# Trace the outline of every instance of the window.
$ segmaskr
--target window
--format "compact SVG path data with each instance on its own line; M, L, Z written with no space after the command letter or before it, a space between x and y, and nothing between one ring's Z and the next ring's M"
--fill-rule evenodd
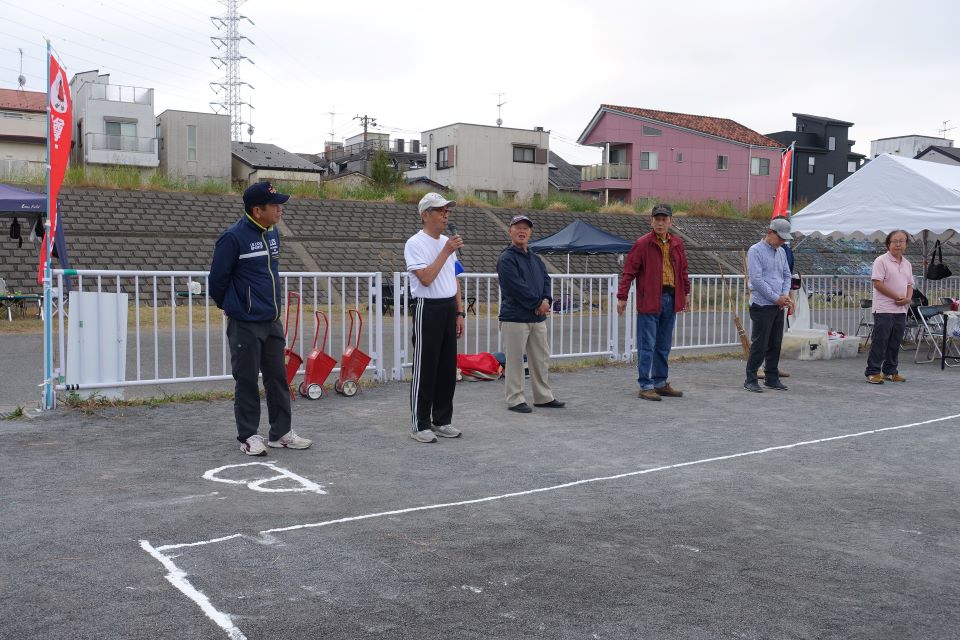
M626 150L623 148L615 148L610 150L609 155L609 164L626 164Z
M728 165L729 157L725 155L717 155L717 170L728 170Z
M810 174L814 174L815 172L815 158L813 157L809 157L808 160L808 164L807 173Z
M187 161L197 161L197 125L186 125L187 139Z
M828 138L828 150L832 151L836 150L836 138L832 136Z
M476 197L482 200L487 201L492 201L496 200L497 196L497 190L481 190L479 189L474 192Z
M658 170L658 154L655 152L640 152L640 168L647 170Z
M827 186L827 188L832 188L834 185L834 174L827 174L826 180Z
M854 173L857 169L857 165L856 161L848 161L848 173Z
M653 127L642 125L642 136L662 136L662 131Z
M136 121L130 121L126 122L122 121L104 120L104 132L106 136L106 148L109 149L119 150L136 149L136 143L135 139L137 135L136 125Z
M513 146L513 161L516 162L533 163L535 159L535 147L529 147Z
M437 169L446 169L454 166L455 157L455 148L452 146L445 146L447 147L438 148L436 154L437 159L436 164Z
M512 202L516 200L516 197L518 192L514 191L504 190L503 195L504 200L508 202Z
M770 160L766 158L751 158L751 175L769 175Z
M683 153L681 152L677 152L676 155L676 162L678 163L682 163L683 161Z

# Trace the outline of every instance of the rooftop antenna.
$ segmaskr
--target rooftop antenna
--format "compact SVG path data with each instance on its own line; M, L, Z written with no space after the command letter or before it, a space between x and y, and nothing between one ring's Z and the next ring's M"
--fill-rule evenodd
M946 133L958 127L946 127L951 120L944 120L942 126L939 130L939 137L946 138Z
M498 116L496 122L496 124L498 127L502 125L503 121L501 115L501 110L502 106L508 102L502 100L502 97L506 94L502 92L498 92L496 95L498 96L498 104L497 102Z
M20 59L20 72L18 77L18 81L19 89L22 90L24 89L26 82L26 78L23 72L23 48L18 48Z
M335 124L334 126L336 112L335 111L335 105L332 104L331 111L326 113L330 116L331 126L330 133L329 131L330 137L329 139L331 142L335 141Z

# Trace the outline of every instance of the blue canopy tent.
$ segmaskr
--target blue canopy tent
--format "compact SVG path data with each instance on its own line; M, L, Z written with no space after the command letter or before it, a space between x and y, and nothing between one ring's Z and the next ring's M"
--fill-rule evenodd
M569 255L574 254L584 254L588 255L605 254L624 254L629 252L633 243L617 236L601 230L579 219L574 221L566 227L558 232L530 243L529 248L536 253L555 254L567 254L567 269L569 273Z
M29 234L29 230L35 227L38 217L41 221L47 210L47 197L45 193L39 193L3 184L0 184L0 218L5 219L15 220L22 217L28 223L21 226L21 233ZM54 256L59 258L62 268L69 269L69 262L67 254L62 224L58 224L54 238ZM68 278L66 284L68 291L70 287Z

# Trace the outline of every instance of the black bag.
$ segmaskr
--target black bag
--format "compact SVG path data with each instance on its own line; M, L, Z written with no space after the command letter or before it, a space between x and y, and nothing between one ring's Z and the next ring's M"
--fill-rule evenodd
M931 260L926 273L926 279L935 281L951 277L953 272L943 263L941 243L937 240L933 251L931 255Z
M21 234L21 228L20 224L15 217L10 227L9 235L11 239L18 240L18 248L22 247L23 242Z

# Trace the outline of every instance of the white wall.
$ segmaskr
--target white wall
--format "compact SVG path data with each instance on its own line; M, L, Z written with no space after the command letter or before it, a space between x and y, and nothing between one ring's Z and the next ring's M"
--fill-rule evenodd
M913 158L919 153L930 146L942 146L953 147L953 141L944 138L921 136L903 136L901 137L871 141L870 158L875 158L879 155L886 153L909 158Z
M462 193L471 194L476 190L495 191L501 199L506 191L514 191L518 200L528 200L537 194L546 196L548 189L548 165L513 161L513 149L516 144L544 149L544 155L549 148L549 132L458 123L422 133L423 149L427 156L428 178ZM449 146L455 146L454 165L446 169L437 169L437 150Z
M201 182L208 181L230 182L231 176L231 140L230 117L225 114L204 113L168 110L157 116L160 137L159 146L159 169L170 176L177 176ZM187 125L197 126L196 160L188 160Z
M142 167L157 167L159 163L156 140L156 120L154 114L153 90L120 85L109 85L109 75L99 75L95 71L75 75L70 84L74 102L74 135L76 160L89 164L103 164ZM106 149L105 124L107 119L137 123L135 140L123 139L123 149Z

